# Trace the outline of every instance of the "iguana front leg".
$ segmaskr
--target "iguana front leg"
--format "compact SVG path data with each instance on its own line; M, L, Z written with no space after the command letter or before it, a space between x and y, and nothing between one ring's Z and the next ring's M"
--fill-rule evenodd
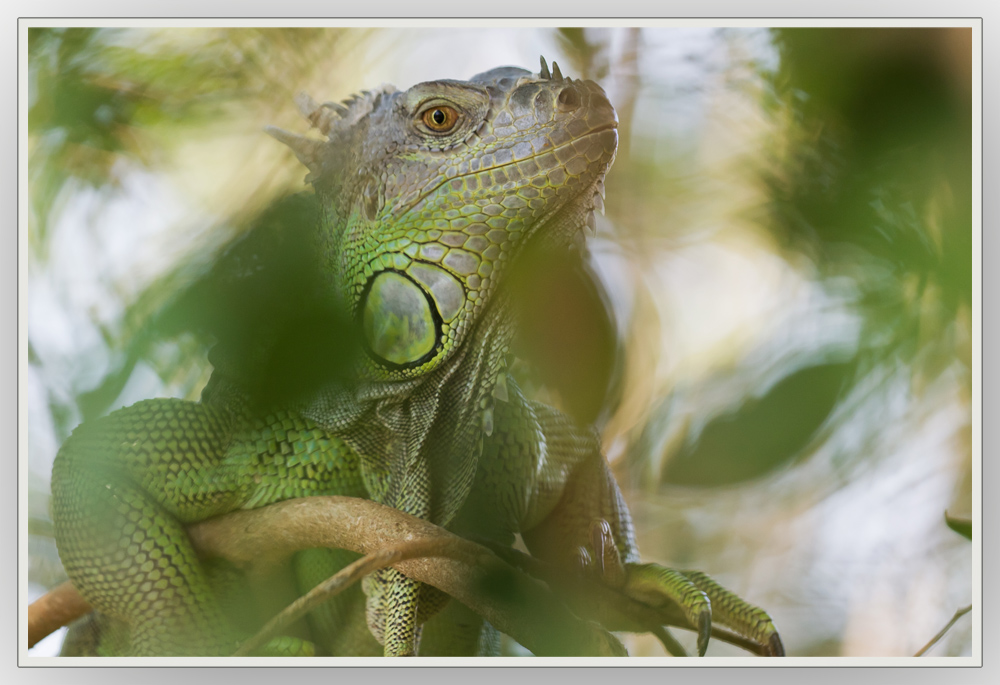
M602 455L596 437L553 408L525 400L512 382L509 402L497 402L496 411L498 432L486 446L476 487L464 516L466 521L495 521L493 529L476 531L499 541L519 531L532 554L572 574L584 571L627 597L658 609L675 604L699 634L698 651L703 654L714 624L725 626L763 646L768 653L782 654L780 639L768 615L729 592L701 573L671 570L658 565L640 563L631 518L621 493ZM607 626L613 629L631 628L627 626Z
M53 512L57 544L67 572L82 595L101 612L128 625L131 655L227 655L234 651L241 636L247 636L224 613L208 578L188 539L183 525L241 508L248 509L291 498L323 494L364 495L356 455L340 441L300 417L285 411L255 419L193 402L163 399L142 402L79 427L59 452L53 468Z
M784 655L781 641L770 617L762 610L744 601L701 572L673 570L656 564L639 563L631 518L618 486L601 453L596 438L580 436L580 431L569 419L553 409L541 407L537 410L541 430L550 446L547 458L570 469L559 502L543 522L524 534L525 541L534 554L566 566L575 565L596 576L628 597L656 608L675 603L698 634L698 653L704 656L714 624L724 626L762 646L765 653L777 656Z

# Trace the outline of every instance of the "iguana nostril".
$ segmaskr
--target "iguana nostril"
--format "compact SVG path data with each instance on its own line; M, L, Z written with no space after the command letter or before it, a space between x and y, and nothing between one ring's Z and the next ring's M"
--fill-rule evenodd
M563 112L568 112L576 110L581 105L581 97L579 92L574 85L569 85L562 89L557 98L559 109Z

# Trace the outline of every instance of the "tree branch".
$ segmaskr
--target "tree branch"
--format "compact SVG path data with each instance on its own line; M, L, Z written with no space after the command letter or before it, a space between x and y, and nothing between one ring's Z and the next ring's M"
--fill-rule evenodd
M79 594L71 582L67 581L54 588L31 604L28 609L28 648L32 647L40 641L63 626L67 625L91 610L90 606Z
M203 557L223 558L251 572L280 563L296 551L322 547L346 549L367 555L288 607L252 639L263 642L283 625L373 570L390 564L409 577L437 587L464 604L537 655L625 655L621 643L596 623L578 617L593 619L615 631L654 632L665 624L693 630L676 606L652 607L629 597L603 583L584 578L557 576L549 565L510 549L488 548L455 535L431 523L369 500L332 496L295 499L254 510L235 512L189 526L188 532L195 550ZM68 582L63 584L29 606L29 647L62 626L85 614L91 608ZM767 648L714 626L712 636L762 656ZM562 593L556 597L534 577L540 578Z
M619 640L595 624L578 618L540 584L496 557L492 552L426 521L372 501L345 497L311 497L287 501L255 510L235 512L192 525L187 531L196 550L203 557L221 557L245 568L278 563L296 551L320 547L348 549L365 555L419 540L427 542L440 556L400 560L392 565L407 576L441 589L489 621L492 625L538 655L626 655ZM63 624L83 615L89 608L74 590L61 586L29 606L29 647ZM56 617L52 608L64 603L66 608Z

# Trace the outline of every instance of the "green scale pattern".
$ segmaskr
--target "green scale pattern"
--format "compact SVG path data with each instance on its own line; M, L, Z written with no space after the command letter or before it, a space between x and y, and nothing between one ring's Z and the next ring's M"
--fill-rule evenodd
M185 535L182 525L232 511L310 495L365 495L356 456L341 441L294 414L279 412L258 418L238 416L205 405L177 400L160 399L141 402L78 428L66 442L53 468L53 496L57 543L67 571L85 598L107 615L132 624L131 652L137 655L190 654L229 654L236 649L238 634L224 617L205 573ZM134 616L148 617L137 624Z

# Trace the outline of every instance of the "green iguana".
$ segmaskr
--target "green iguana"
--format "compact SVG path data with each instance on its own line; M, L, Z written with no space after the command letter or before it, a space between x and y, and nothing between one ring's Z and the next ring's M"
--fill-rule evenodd
M554 62L551 73L543 58L540 73L504 66L463 81L429 81L400 92L389 85L335 105L300 96L298 106L325 140L268 128L309 169L308 179L322 207L315 243L328 289L356 323L364 350L351 382L330 382L300 399L262 408L241 400L240 384L215 373L199 403L164 398L144 401L79 426L61 449L52 468L53 512L58 549L70 579L97 611L71 632L66 653L149 655L228 655L248 636L232 570L197 559L184 526L217 515L311 495L343 495L369 498L463 534L478 535L510 546L518 533L533 555L554 565L583 570L643 601L676 603L699 633L699 652L704 653L713 620L781 655L782 645L768 616L703 576L640 563L630 516L593 433L549 406L528 400L505 369L513 327L510 298L501 281L529 244L567 249L593 221L618 144L617 113L597 83L564 78ZM389 568L369 576L355 599L339 597L310 616L311 639L288 648L291 653L412 655L433 641L436 654L496 653L498 641L489 623L444 606L448 597ZM301 590L307 590L355 557L331 549L297 554L294 564Z

